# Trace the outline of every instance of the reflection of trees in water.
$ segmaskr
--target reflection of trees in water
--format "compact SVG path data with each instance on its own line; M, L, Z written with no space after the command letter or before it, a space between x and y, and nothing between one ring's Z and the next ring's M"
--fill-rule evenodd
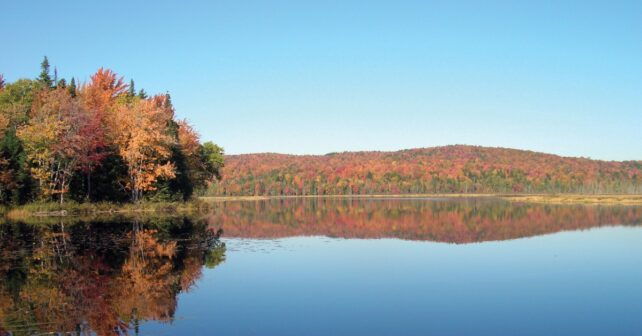
M0 226L0 325L0 334L27 335L44 332L69 332L88 335L91 330L100 335L113 334L126 334L132 329L136 332L142 320L172 321L176 308L177 293L190 290L201 275L202 265L214 267L224 260L225 246L218 238L220 234L207 229L206 225L181 218L140 222L109 222L95 223L85 222L68 225L29 225L21 223L7 223Z
M570 230L586 229L606 225L636 225L642 223L642 207L624 206L545 205L512 203L495 199L427 200L409 199L402 200L396 199L370 200L365 199L298 199L269 200L250 202L219 202L208 220L211 226L223 228L227 237L263 238L308 235L321 235L348 238L396 238L461 243L512 239Z

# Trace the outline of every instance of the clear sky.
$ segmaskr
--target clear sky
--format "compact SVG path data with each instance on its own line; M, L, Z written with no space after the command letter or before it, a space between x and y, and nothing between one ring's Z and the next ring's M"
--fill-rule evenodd
M75 76L85 81L100 65L112 69L151 93L170 92L180 118L188 118L206 140L214 140L230 153L275 152L304 154L351 150L391 150L452 144L466 144L509 147L603 159L642 159L642 1L390 1L360 0L317 1L0 1L1 46L0 69L8 81L37 75L43 55L47 55L62 77Z

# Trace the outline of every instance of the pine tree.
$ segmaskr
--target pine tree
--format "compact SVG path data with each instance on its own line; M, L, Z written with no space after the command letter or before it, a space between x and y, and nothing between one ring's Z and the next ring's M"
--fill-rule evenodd
M76 78L72 77L70 84L68 88L69 92L72 97L76 97L76 86L75 79Z
M138 94L138 97L142 99L147 99L148 97L148 96L144 89L141 89Z
M135 87L134 80L132 79L130 80L129 89L129 95L130 97L134 97L136 95L135 91Z
M165 106L170 109L173 109L173 103L172 103L170 94L167 92L165 95L166 99L165 102Z
M39 77L38 80L47 87L50 88L52 85L52 80L50 76L50 67L49 62L47 56L44 56L44 58L41 64L41 72Z

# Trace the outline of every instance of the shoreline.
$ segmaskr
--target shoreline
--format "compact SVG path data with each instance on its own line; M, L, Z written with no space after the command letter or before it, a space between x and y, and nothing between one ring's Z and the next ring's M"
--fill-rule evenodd
M428 199L439 200L473 198L487 198L500 199L508 202L567 205L607 205L642 206L642 194L598 194L594 195L572 194L372 194L370 195L308 195L286 196L207 196L199 197L187 202L145 202L137 204L97 203L67 203L63 204L55 203L30 203L18 206L10 206L0 207L0 218L11 219L80 216L114 216L132 214L174 214L203 212L210 211L213 203L228 202L259 201L286 199Z
M606 205L642 205L642 194L596 194L594 195L584 194L477 194L383 194L361 195L307 195L285 196L208 196L197 198L205 203L214 202L241 201L255 201L281 199L297 199L312 198L335 199L438 199L461 198L493 198L502 199L511 202L538 203L549 204L583 204Z
M142 214L159 214L168 215L209 211L211 205L198 199L185 202L144 202L136 204L132 203L122 203L124 204L102 202L98 203L79 203L71 202L63 204L55 203L32 203L16 206L8 206L0 209L0 219L18 220L22 219L33 218L70 217L95 216L118 216Z
M636 194L614 194L594 195L568 194L552 194L550 195L524 195L504 196L503 199L513 202L538 203L551 204L575 204L598 205L642 205L642 195Z

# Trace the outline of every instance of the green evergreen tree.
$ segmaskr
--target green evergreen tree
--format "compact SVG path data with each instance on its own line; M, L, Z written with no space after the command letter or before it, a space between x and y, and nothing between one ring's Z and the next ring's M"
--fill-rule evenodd
M72 77L70 84L68 88L69 92L72 97L76 97L76 86L75 79L76 78Z
M90 194L87 193L87 182L86 174L80 171L76 172L70 184L70 192L69 197L74 200L80 202L88 201L93 202L101 202L103 201L120 203L128 200L130 196L121 183L127 178L127 167L121 156L113 153L114 149L105 149L109 153L100 164L92 173Z
M44 56L44 58L41 64L41 71L40 75L38 79L42 84L49 88L52 86L52 80L50 76L50 67L49 62L47 56Z
M142 99L147 99L148 97L148 96L144 89L141 89L138 94L138 97Z
M130 80L129 89L129 95L130 97L134 97L136 95L135 90L135 84L133 79Z
M165 96L166 97L165 106L168 108L173 109L173 105L170 94L168 93L166 93Z
M23 147L22 143L16 135L15 129L10 129L0 141L0 159L6 163L2 168L11 173L12 181L10 185L4 185L0 184L0 203L22 204L32 199L34 187L34 183L31 177L27 163L27 159Z

